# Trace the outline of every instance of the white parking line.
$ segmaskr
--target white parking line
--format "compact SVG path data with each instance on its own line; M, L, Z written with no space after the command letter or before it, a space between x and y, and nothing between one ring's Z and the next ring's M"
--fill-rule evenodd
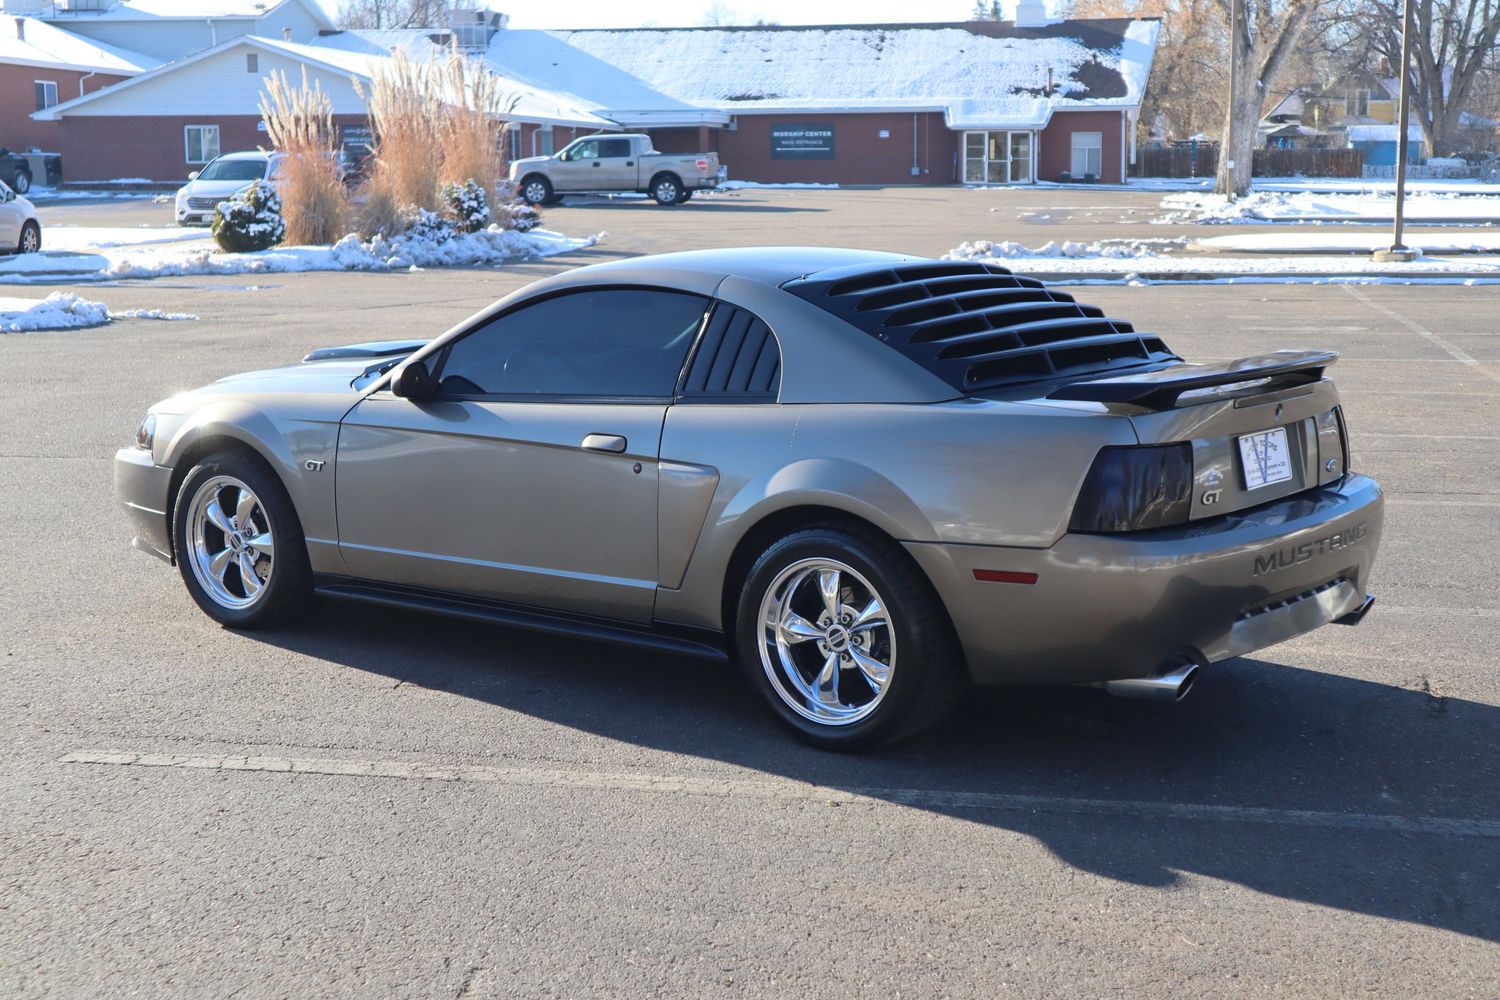
M1359 302L1393 320L1437 346L1456 360L1474 369L1494 381L1500 382L1500 374L1484 366L1471 355L1414 321L1375 301L1351 283L1338 285Z
M1432 817L1144 801L1098 799L901 788L830 788L790 779L720 778L642 773L587 772L394 761L110 752L73 752L62 757L60 763L170 768L188 770L236 771L497 784L513 786L656 793L833 804L898 805L931 810L957 809L1236 823L1488 838L1500 838L1500 820Z

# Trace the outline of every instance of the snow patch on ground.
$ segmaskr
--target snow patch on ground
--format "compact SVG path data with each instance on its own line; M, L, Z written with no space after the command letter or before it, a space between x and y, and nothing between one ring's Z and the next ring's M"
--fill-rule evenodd
M1324 281L1387 279L1396 282L1419 280L1500 280L1500 257L1456 257L1430 256L1408 263L1376 263L1365 257L1271 256L1169 256L1146 246L1138 253L1127 245L1121 255L1106 253L1112 248L1095 245L1074 244L1071 254L1055 243L1033 250L1013 244L970 241L944 255L944 259L984 261L999 264L1016 273L1038 275L1050 282L1093 281L1130 284L1155 280Z
M1341 227L1334 231L1325 230L1311 231L1301 230L1211 237L1196 241L1196 246L1216 251L1232 251L1262 253L1286 253L1365 254L1391 246L1390 232L1353 231ZM1473 231L1466 233L1431 233L1420 231L1407 231L1402 239L1406 246L1428 255L1461 253L1500 254L1500 233Z
M1167 214L1153 221L1160 223L1259 224L1270 222L1357 222L1384 223L1393 221L1395 203L1394 194L1379 191L1330 193L1257 190L1231 203L1225 196L1213 194L1174 194L1164 197L1161 203ZM1405 201L1405 216L1408 222L1430 221L1476 223L1500 222L1500 196L1430 192L1408 195Z
M195 241L211 241L211 234L207 229L183 227L117 227L49 226L45 232L45 248L49 250L74 251L91 251L96 249Z
M836 183L790 182L758 182L743 180L726 180L718 185L714 191L730 191L748 189L837 189L841 186Z
M1078 259L1132 259L1162 256L1161 250L1188 244L1187 237L1171 240L1153 240L1139 241L1109 240L1091 243L1050 241L1039 248L1029 248L1017 242L980 240L964 243L945 254L942 259L957 260Z
M113 320L125 318L179 321L198 319L194 314L168 312L158 308L147 309L139 308L111 312L103 302L86 299L71 292L54 292L42 299L9 297L0 297L0 333L30 332L90 327L103 325Z
M194 314L168 312L158 308L147 309L136 308L118 311L110 311L109 316L110 320L125 318L160 320L167 321L195 321L199 318Z
M42 299L12 298L0 298L0 332L8 333L75 328L103 325L109 321L109 312L103 303L84 299L71 292L55 292Z
M318 271L386 271L443 266L498 265L517 260L542 258L595 245L606 233L578 239L541 228L525 233L493 227L473 233L404 234L391 239L380 237L365 242L350 234L331 246L280 247L253 253L215 253L208 247L183 247L173 241L100 247L96 255L63 254L49 262L49 254L32 254L0 261L0 283L22 283L55 279L59 272L83 281L211 275L254 274Z

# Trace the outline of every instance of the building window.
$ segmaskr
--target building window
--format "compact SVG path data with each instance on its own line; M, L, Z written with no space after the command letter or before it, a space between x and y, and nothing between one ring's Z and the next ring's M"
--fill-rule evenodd
M1076 179L1091 177L1098 179L1102 172L1102 132L1072 132L1071 137L1071 174Z
M1366 89L1349 92L1346 97L1346 116L1350 117L1365 118L1369 116L1369 105L1370 91Z
M523 154L522 139L522 131L519 125L513 124L506 128L507 138L507 150L508 158L513 161L522 158Z
M219 156L220 150L219 127L215 125L190 125L184 127L186 159L187 163L206 163Z
M258 53L246 53L246 70L250 73L258 73Z
M58 93L56 81L34 81L35 90L36 110L44 110L58 104Z
M534 135L535 155L551 156L554 150L553 130L551 126L541 126Z

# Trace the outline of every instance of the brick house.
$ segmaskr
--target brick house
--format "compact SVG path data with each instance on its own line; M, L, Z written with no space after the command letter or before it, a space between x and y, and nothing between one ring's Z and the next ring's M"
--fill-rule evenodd
M365 101L356 88L356 81L367 89L379 57L240 34L210 48L146 72L107 89L57 104L33 116L55 124L69 180L82 182L126 176L156 181L181 180L221 153L259 148L268 142L259 109L266 78L277 72L296 85L304 72L332 101L335 126L357 145L367 140L369 126ZM607 120L568 105L566 98L514 85L508 87L518 98L511 117L533 127L540 124L589 131L615 127Z
M32 147L53 152L58 136L57 123L32 119L33 113L139 74L157 63L152 57L73 34L35 17L0 16L0 146L21 151Z

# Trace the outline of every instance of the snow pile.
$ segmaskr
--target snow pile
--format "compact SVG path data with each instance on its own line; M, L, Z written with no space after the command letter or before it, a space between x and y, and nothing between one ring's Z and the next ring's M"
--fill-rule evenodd
M720 191L731 191L747 189L837 189L841 185L834 183L795 182L771 183L766 183L743 180L727 180L722 182L713 190Z
M1336 192L1256 190L1232 203L1223 195L1190 193L1167 195L1160 204L1169 213L1155 220L1160 223L1256 224L1283 222L1390 222L1394 214L1394 194L1386 191ZM1426 192L1408 195L1405 204L1406 219L1413 222L1432 221L1485 223L1500 221L1500 197L1439 192Z
M1367 254L1391 246L1391 232L1382 229L1374 231L1352 227L1335 227L1313 231L1302 229L1211 237L1197 241L1198 247L1216 251L1263 253ZM1433 233L1422 230L1408 230L1402 238L1406 246L1425 254L1483 254L1500 255L1500 233L1471 229L1455 233Z
M455 233L449 225L418 226L394 238L379 237L364 242L352 233L331 246L282 247L259 252L238 254L212 253L205 249L176 254L164 248L138 248L111 256L109 266L92 277L108 279L330 271L388 271L419 267L497 265L520 259L538 259L595 245L606 233L578 239L540 228L524 233L492 226L474 233Z
M97 249L167 243L206 241L211 239L208 229L171 226L135 227L50 226L45 231L45 248L50 251L93 251Z
M110 320L126 318L147 319L169 321L195 321L199 318L195 314L168 312L158 308L145 309L140 308L117 311L110 310L109 315Z
M86 327L102 325L109 321L108 308L102 303L84 299L71 292L53 292L44 299L0 298L0 332L8 333Z
M1081 258L1132 259L1160 256L1162 249L1187 244L1184 236L1176 240L1136 241L1103 241L1086 244L1074 241L1050 241L1041 247L1033 249L1017 242L981 240L966 242L944 254L943 259L954 260L995 260Z
M53 292L44 299L0 297L0 333L11 333L80 328L104 325L113 320L129 318L175 321L196 320L197 315L168 312L159 308L110 311L104 303L83 298L71 292Z

